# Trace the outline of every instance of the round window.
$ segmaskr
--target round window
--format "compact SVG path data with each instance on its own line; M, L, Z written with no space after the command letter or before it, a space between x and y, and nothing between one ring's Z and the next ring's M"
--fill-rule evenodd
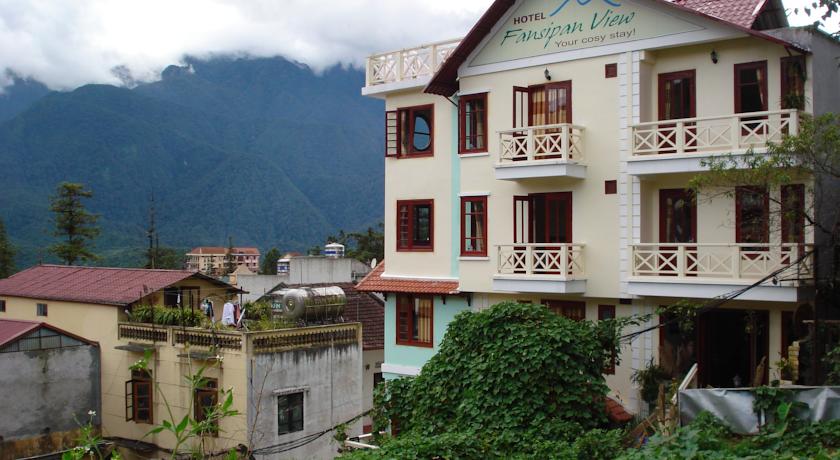
M420 152L429 150L431 143L431 129L428 117L426 114L420 113L416 113L414 117L413 148L414 151L420 151Z

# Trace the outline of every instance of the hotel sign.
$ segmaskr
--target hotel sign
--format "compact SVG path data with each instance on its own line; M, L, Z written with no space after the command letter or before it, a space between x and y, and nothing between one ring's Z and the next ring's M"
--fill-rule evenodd
M579 49L622 43L704 29L697 25L658 10L627 0L525 0L521 4L472 61L470 67Z

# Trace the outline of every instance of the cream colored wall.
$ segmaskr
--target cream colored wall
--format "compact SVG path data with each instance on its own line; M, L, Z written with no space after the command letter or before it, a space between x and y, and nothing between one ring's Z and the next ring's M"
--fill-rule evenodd
M783 46L760 39L751 37L699 45L687 46L646 52L648 57L646 65L650 70L650 78L641 82L647 86L647 97L644 104L652 109L642 114L641 122L658 120L658 74L692 69L696 69L696 113L698 117L732 114L734 110L734 64L767 60L768 79L767 84L769 110L780 110L781 92L780 59L789 55ZM806 83L806 110L810 111L812 99L811 78ZM710 54L713 49L717 52L719 59L717 64L711 63Z
M409 275L424 277L451 277L450 249L452 245L451 232L452 224L451 211L453 204L451 198L451 155L458 153L451 150L453 136L458 136L452 129L454 106L443 97L422 93L418 91L389 95L386 101L386 110L422 105L434 104L433 125L433 157L385 158L385 246L386 274ZM434 219L433 252L396 252L396 201L411 199L434 199Z
M150 442L166 448L174 447L173 437L163 434L145 436L153 425L125 421L125 382L131 378L128 367L142 357L142 353L117 350L115 346L127 343L118 339L117 322L125 317L120 307L11 297L2 297L7 300L5 313L0 313L0 319L20 319L46 322L85 338L99 343L101 352L102 426L104 436L113 436ZM176 419L180 422L191 399L184 378L191 371L185 360L176 356L183 350L167 345L158 347L152 367L157 390L154 396L154 420L156 424L168 417L162 394L169 403ZM232 447L246 440L246 428L245 418L247 390L246 368L247 360L239 353L226 352L221 371L217 369L210 369L205 376L219 378L219 385L223 388L234 388L234 408L240 411L240 415L223 421L220 427L223 431L214 443L220 448ZM48 317L36 316L36 303L48 303ZM199 364L194 362L191 369L196 370Z
M575 243L585 243L585 259L588 297L615 297L619 295L617 258L619 227L617 195L604 195L604 181L619 179L619 141L618 78L604 78L604 64L617 62L619 56L606 56L558 64L465 78L460 81L461 93L488 91L488 120L489 156L460 158L461 193L489 191L488 204L488 243L490 261L464 260L460 262L461 289L467 291L490 291L493 274L496 270L497 245L513 243L513 196L534 193L572 191L573 239ZM572 80L572 123L584 127L584 161L587 167L585 179L559 178L506 181L494 179L494 166L499 157L499 131L512 128L513 97L512 87L547 83L543 73L547 67L554 82Z

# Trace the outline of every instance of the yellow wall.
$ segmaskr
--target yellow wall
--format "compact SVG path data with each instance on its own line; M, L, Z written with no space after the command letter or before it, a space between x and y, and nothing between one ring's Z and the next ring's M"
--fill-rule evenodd
M0 319L18 319L43 321L80 336L99 343L101 351L102 427L104 436L113 436L153 443L166 448L174 447L173 438L165 434L144 436L154 425L125 422L125 382L131 378L128 367L142 357L142 353L124 351L113 348L128 342L118 340L117 322L126 318L120 307L11 297L2 297L6 302L6 313L0 313ZM195 362L189 365L188 360L176 356L183 351L180 347L164 346L159 347L152 365L154 379L158 387L154 397L154 420L156 424L168 417L164 397L169 403L175 417L179 422L191 400L191 396L184 377L195 371L200 364ZM222 421L219 439L212 441L220 448L227 448L246 441L246 427L245 416L248 386L246 376L247 361L241 352L224 352L222 369L211 369L204 375L219 379L219 387L224 388L234 388L234 407L241 415ZM48 303L48 317L36 316L36 303Z

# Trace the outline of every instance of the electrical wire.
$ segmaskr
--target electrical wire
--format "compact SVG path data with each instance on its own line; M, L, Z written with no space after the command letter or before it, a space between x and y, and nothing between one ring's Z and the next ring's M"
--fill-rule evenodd
M330 428L317 433L310 434L297 439L277 444L256 449L250 452L255 455L266 455L277 454L293 450L311 443L328 433L343 425L347 425L369 414L371 410L369 410L357 415L343 423L341 423Z
M754 288L759 286L772 279L777 278L777 276L792 267L797 265L815 252L812 250L802 254L799 258L789 264L774 271L750 285L744 287L724 294L712 299L707 303L696 309L697 316L721 306ZM630 343L636 338L646 333L671 324L680 320L678 317L674 317L658 324L618 337L619 343Z

